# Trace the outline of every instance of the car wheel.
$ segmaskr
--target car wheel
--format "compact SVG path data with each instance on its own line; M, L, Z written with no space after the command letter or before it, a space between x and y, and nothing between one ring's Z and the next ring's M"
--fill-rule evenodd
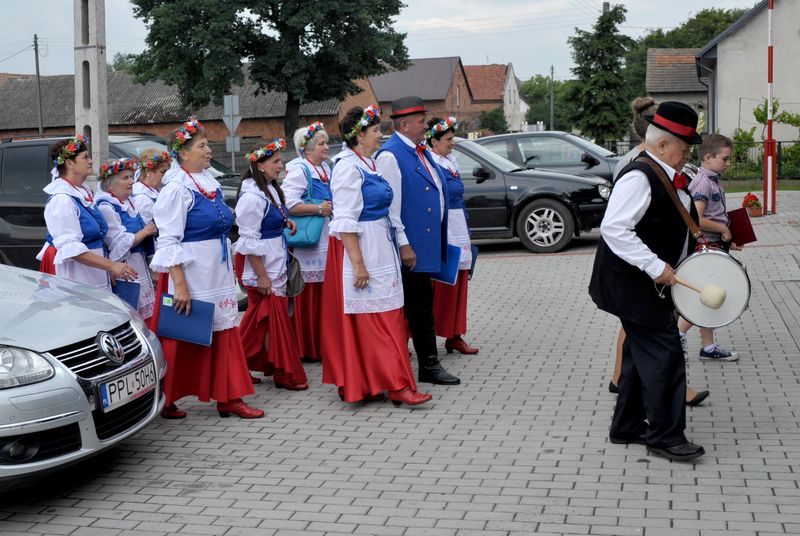
M575 223L569 209L560 202L549 199L540 199L532 202L523 208L517 217L517 233L524 246L531 251L537 253L552 253L564 249L572 239L574 233Z

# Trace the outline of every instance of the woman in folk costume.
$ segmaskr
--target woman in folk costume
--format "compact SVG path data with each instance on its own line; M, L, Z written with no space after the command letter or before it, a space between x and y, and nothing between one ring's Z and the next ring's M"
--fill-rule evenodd
M303 359L310 361L321 361L321 344L320 327L323 322L322 313L322 290L328 246L329 224L332 211L330 181L331 169L325 161L329 156L328 135L319 121L297 130L294 135L294 143L299 156L287 164L287 172L281 186L285 194L290 216L301 216L318 215L324 218L319 242L314 247L294 248L293 255L299 260L305 285L304 289L294 300L293 321ZM316 202L308 203L309 198Z
M214 303L213 334L210 347L164 338L160 339L168 365L164 386L167 404L161 415L166 418L183 418L187 415L174 404L185 396L195 395L201 401L216 400L220 417L227 417L232 413L242 418L261 418L265 412L246 405L240 398L254 393L250 379L237 325L238 315L235 278L233 270L228 233L233 223L233 214L224 202L220 185L207 170L210 165L211 151L200 122L190 119L167 139L172 151L172 166L163 179L164 186L153 209L154 221L159 231L156 250L150 268L161 273L154 319L158 319L161 293L172 293L174 306L178 313L191 313L191 299Z
M447 181L448 203L448 243L457 246L461 249L458 275L455 286L433 281L434 294L433 307L436 335L446 338L445 347L448 354L455 350L462 354L477 354L479 350L467 344L462 337L466 332L468 284L468 272L471 266L472 255L469 231L466 219L464 199L464 187L457 164L451 156L455 141L455 130L458 125L455 117L449 117L445 120L438 118L430 120L426 134L427 142L441 177Z
M161 182L164 175L170 167L171 160L168 152L151 149L142 152L139 161L139 166L134 174L134 183L131 198L136 205L137 209L145 224L150 223L153 219L153 208L162 186Z
M283 193L277 180L283 168L280 152L285 146L285 140L278 138L248 154L249 169L244 173L236 208L236 221L239 231L239 239L235 246L237 271L248 294L248 307L239 326L249 369L261 371L266 375L272 375L276 387L292 390L308 390L307 378L300 359L300 351L288 311L287 280L288 248L282 231L287 228L294 232L294 223L288 220ZM260 379L252 378L253 383L260 383Z
M57 142L49 148L54 167L51 173L52 182L43 189L49 196L43 212L48 232L47 242L36 258L41 262L40 267L41 272L62 276L100 289L111 290L110 278L134 280L137 276L136 270L129 265L109 259L106 246L108 225L102 214L95 206L92 191L83 183L92 172L92 162L88 149L88 139L80 135Z
M417 392L408 352L403 306L403 291L398 250L393 226L390 221L389 208L394 198L391 186L380 174L371 156L380 145L380 110L371 106L365 109L352 108L339 125L346 145L334 169L331 181L335 214L331 224L331 234L340 244L331 243L326 269L326 283L336 280L339 284L329 286L338 293L325 303L325 317L339 332L323 331L326 345L323 349L323 382L338 385L341 399L348 402L382 400L385 389L394 404L418 405L432 400L431 394Z
M155 225L151 222L146 225L139 214L131 197L134 171L138 166L133 159L123 158L101 166L99 176L99 185L101 190L96 197L96 205L108 223L110 240L109 255L112 260L125 261L133 267L138 273L137 281L140 285L137 309L140 316L146 320L152 316L155 298L155 293L146 258L154 253L154 247L152 237L157 231Z

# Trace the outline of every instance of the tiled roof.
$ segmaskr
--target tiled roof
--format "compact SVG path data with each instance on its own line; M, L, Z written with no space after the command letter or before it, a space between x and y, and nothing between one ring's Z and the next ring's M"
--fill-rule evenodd
M223 111L222 106L210 105L198 108L187 108L181 104L177 89L157 80L143 84L134 83L132 74L113 72L108 74L109 125L128 125L179 122L191 115L205 121L222 119ZM0 130L32 128L38 124L36 105L35 77L7 80L0 85ZM43 120L45 127L74 126L74 75L41 76ZM256 86L247 81L243 87L231 87L231 93L240 95L240 114L244 119L267 118L279 118L284 116L286 104L286 94L277 92L267 92L255 96ZM304 104L300 109L300 116L317 116L338 115L340 104L335 98L324 101Z
M663 93L706 92L708 88L698 80L695 59L699 49L695 48L677 49L671 49L649 48L648 53L646 79L646 90L648 94Z
M444 100L447 96L457 68L460 68L460 57L445 57L443 58L434 58L412 59L408 69L401 71L391 71L387 73L369 78L379 102L390 102L402 97L411 96L416 96L426 101L433 100Z
M468 65L464 67L468 82L474 98L477 101L502 101L505 87L508 67L503 64L491 64L487 65Z

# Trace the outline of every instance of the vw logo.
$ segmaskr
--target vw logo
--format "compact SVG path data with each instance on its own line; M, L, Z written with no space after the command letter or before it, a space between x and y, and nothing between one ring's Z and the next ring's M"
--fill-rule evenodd
M125 358L125 351L122 345L112 334L105 332L100 332L97 337L97 344L102 353L113 363L118 365L123 363Z

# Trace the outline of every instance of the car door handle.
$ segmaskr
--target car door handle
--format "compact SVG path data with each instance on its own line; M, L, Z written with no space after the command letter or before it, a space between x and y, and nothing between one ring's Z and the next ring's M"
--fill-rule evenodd
M513 185L508 188L511 190L517 190L519 186Z

